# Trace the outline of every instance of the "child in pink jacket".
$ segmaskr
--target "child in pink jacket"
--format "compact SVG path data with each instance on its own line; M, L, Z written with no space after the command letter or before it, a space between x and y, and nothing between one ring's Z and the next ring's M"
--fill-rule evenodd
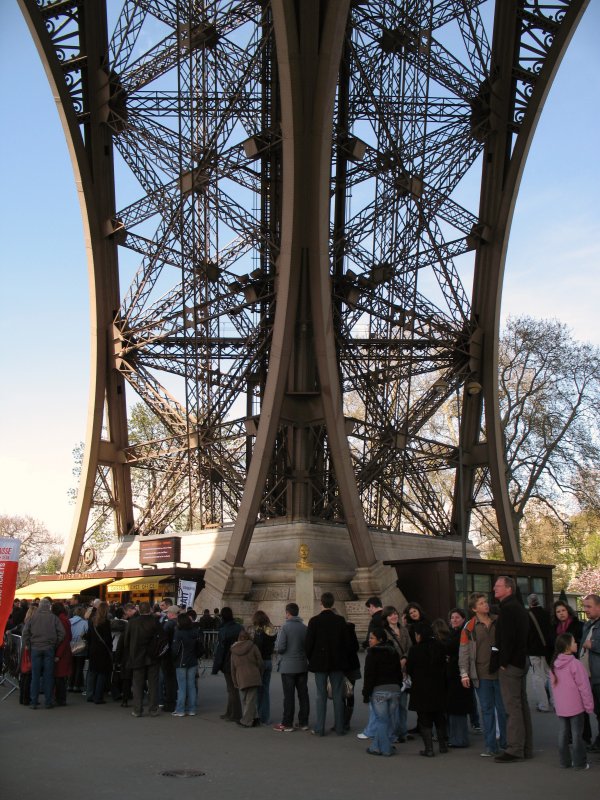
M551 667L552 677L551 681L556 713L559 719L559 751L560 767L565 768L572 767L579 770L589 769L583 737L585 714L593 712L594 704L589 677L584 666L575 656L577 645L573 636L568 633L557 636ZM572 756L569 744L570 737L572 741Z

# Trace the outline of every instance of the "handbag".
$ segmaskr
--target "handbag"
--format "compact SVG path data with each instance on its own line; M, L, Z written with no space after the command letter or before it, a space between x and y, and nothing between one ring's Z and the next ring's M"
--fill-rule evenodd
M87 643L82 639L79 639L70 641L70 646L72 655L82 655L86 652L87 648Z
M347 699L354 696L354 684L346 677L344 677L343 684L343 698ZM333 699L333 693L331 683L329 678L327 678L326 687L326 691L328 699Z

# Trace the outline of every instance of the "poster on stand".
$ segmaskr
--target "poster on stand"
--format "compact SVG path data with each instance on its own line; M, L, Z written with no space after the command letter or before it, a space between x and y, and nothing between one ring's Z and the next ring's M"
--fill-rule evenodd
M12 610L14 597L16 589L18 565L20 546L20 541L12 538L0 538L0 642L3 640L6 624Z
M180 579L178 583L177 600L177 605L181 605L185 604L186 607L193 607L195 597L197 582L195 581L189 581Z

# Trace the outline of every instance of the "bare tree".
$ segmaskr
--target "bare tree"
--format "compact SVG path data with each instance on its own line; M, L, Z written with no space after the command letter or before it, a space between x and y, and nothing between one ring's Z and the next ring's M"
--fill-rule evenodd
M559 519L566 522L566 501L581 496L581 476L593 474L600 465L600 350L593 345L575 341L567 325L554 320L538 320L528 317L510 318L501 341L499 357L499 380L501 415L505 438L507 474L515 531L519 531L528 503L534 499L545 505Z
M49 563L50 557L54 555L63 543L61 539L54 536L48 531L44 523L29 516L18 516L0 515L0 536L17 539L21 542L17 582L17 587L22 586L28 582L33 572L38 571Z

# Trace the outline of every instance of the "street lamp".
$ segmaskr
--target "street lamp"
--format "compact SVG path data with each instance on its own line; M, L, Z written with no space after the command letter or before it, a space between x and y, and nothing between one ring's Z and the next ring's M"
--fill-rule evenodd
M466 534L464 522L463 483L463 451L460 398L460 383L456 388L457 412L458 446L458 479L457 483L458 499L458 507L459 505L457 520L461 542L462 570L462 583L463 605L466 611L467 601L467 584L468 580L467 565L467 559Z

